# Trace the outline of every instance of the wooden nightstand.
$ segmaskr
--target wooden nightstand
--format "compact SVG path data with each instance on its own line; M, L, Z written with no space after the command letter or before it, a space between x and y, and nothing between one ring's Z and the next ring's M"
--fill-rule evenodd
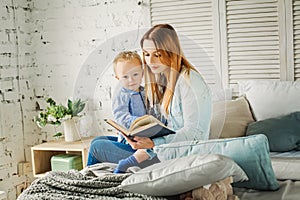
M65 142L63 139L44 143L31 147L32 163L33 173L34 177L39 177L44 176L46 172L51 171L51 158L53 155L62 154L74 154L82 156L82 159L83 167L85 167L87 162L87 154L89 149L90 143L93 138L82 138L81 140L73 142Z

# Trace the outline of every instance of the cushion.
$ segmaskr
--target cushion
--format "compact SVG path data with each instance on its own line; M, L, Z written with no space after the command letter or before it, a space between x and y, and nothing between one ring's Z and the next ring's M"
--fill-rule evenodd
M225 156L212 154L208 155L193 155L161 162L148 167L141 170L125 179L121 184L122 188L127 191L149 195L156 196L167 196L180 194L191 190L223 179L229 176L233 176L233 181L238 181L247 180L247 177L242 169L231 159Z
M247 135L262 134L266 135L268 139L269 143L270 151L283 152L293 150L300 150L300 112L296 112L286 115L280 117L267 119L251 123L247 129Z
M245 136L247 127L249 123L254 122L250 109L249 105L247 101L243 96L234 100L224 101L217 102L213 104L213 108L211 124L210 129L210 139L222 138L226 138L237 137Z
M267 137L263 134L255 135L235 138L215 139L204 141L188 141L161 145L153 148L161 161L168 160L189 155L198 154L198 155L209 154L221 154L229 157L235 161L245 172L249 179L248 181L233 184L237 187L243 187L261 190L276 190L279 186L274 174L269 154L269 149Z
M269 118L276 117L289 114L296 111L300 111L300 81L286 81L264 80L251 80L247 81L238 81L240 95L245 95L251 107L254 116L257 121L263 120Z

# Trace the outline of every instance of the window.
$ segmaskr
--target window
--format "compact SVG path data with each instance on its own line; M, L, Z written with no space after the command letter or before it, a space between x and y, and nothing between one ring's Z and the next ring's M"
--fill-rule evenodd
M294 76L296 80L300 80L300 1L294 0L293 3L293 35L294 41L293 39L294 45L294 67Z
M221 84L219 73L219 71L216 67L217 65L215 57L215 38L213 24L213 4L211 0L204 0L200 1L190 0L151 0L151 21L152 25L163 23L171 24L176 30L179 36L182 48L189 61L197 68L204 78L207 83L213 87L214 86Z
M223 86L234 88L235 95L237 91L237 81L245 79L264 79L289 80L300 79L300 2L296 0L207 0L200 1L185 0L151 0L151 21L152 25L159 23L168 23L174 26L178 33L183 36L181 40L186 55L198 68L208 83L212 85L218 85L220 79ZM199 54L196 49L202 46L209 59L206 59ZM221 74L221 78L216 75L216 71Z

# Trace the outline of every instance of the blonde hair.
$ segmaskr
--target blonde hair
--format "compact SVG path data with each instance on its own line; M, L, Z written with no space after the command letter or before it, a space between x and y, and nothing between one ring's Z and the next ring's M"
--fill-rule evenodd
M170 103L173 97L174 91L175 86L180 72L185 69L188 76L191 69L197 71L193 65L187 60L183 54L177 34L175 30L171 25L167 24L158 24L149 29L144 35L141 40L140 44L143 50L144 40L149 40L153 41L156 49L161 55L159 58L161 62L165 65L170 67L170 71L169 75L165 76L161 74L153 74L150 68L146 65L144 52L143 55L143 62L145 66L144 69L145 82L146 102L151 105L147 106L154 106L154 104L159 103L162 107L165 115L169 114L169 110Z
M113 63L114 70L115 74L116 72L117 63L121 61L131 61L136 59L137 60L138 60L142 67L142 61L140 56L137 52L131 51L124 51L122 52L121 52L114 58Z

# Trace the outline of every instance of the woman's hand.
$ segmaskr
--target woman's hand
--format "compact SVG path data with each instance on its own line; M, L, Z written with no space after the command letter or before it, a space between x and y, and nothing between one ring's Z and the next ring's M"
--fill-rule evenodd
M133 139L131 139L127 136L124 133L123 135L127 141L131 146L132 148L136 150L137 149L149 149L154 147L154 143L150 138L142 137L135 136Z
M142 137L134 136L133 138L129 138L126 134L122 133L121 133L128 143L130 144L132 148L136 150L137 149L149 149L154 147L154 143L151 139L146 137Z

